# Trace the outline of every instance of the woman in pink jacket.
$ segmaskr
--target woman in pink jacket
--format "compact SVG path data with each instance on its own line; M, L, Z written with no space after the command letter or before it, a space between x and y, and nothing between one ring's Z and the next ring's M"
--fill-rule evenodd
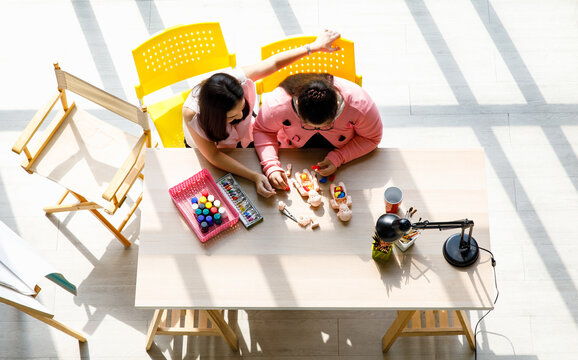
M319 167L318 173L323 176L331 175L341 165L369 153L377 147L382 138L382 125L380 115L374 102L362 88L352 82L326 74L297 74L289 77L284 81L270 94L263 99L254 127L254 140L256 150L260 158L264 173L275 188L288 189L287 178L278 158L278 148L328 148L332 149L323 160L317 163Z

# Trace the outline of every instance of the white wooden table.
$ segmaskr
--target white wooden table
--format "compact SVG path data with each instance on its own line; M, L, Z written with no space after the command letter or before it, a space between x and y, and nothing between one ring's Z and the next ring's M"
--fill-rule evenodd
M216 180L225 173L210 165L195 149L149 149L146 154L144 193L142 209L135 306L158 309L314 309L318 310L391 309L402 310L393 330L395 338L408 323L415 310L493 309L494 287L489 255L481 251L478 262L461 270L448 264L442 255L442 246L446 238L458 230L425 230L414 246L404 253L396 248L387 264L376 263L371 257L371 238L377 218L384 213L383 191L393 184L405 191L400 213L410 207L418 210L412 220L446 221L467 218L475 221L473 236L481 247L490 248L484 153L482 149L421 150L381 149L339 168L335 181L343 181L353 199L353 219L347 223L340 222L329 204L329 183L322 185L323 206L313 211L294 189L267 199L256 195L254 184L240 177L236 179L264 217L264 221L248 230L241 223L203 244L199 241L183 219L169 196L168 189L204 168L208 169ZM294 172L311 166L323 158L324 151L287 150L280 153L282 164L292 163ZM294 215L316 215L321 222L317 230L304 229L280 213L277 206L277 200L283 200ZM254 150L231 150L231 155L254 169L261 168Z

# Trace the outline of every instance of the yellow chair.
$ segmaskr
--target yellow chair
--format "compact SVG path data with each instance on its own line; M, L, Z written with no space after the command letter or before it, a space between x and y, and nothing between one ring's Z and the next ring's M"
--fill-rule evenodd
M362 84L362 76L356 74L355 64L354 43L346 39L340 38L335 43L341 50L331 53L323 52L319 52L306 56L295 62L256 82L257 94L261 94L272 91L288 76L299 73L329 73L335 76L349 80L361 86ZM264 60L277 53L300 47L315 40L315 36L297 36L285 39L266 45L261 48L261 59Z
M142 175L144 164L144 147L151 147L150 130L146 111L112 95L60 69L59 64L54 64L58 90L46 105L38 111L14 144L12 150L18 154L24 153L27 157L22 164L23 168L30 173L37 173L67 188L57 205L43 208L46 213L87 210L97 217L117 238L126 248L132 244L120 233L142 200L142 192L117 228L98 210L102 209L108 214L114 214L124 202L132 186ZM76 106L74 102L68 105L68 97L72 92L132 122L139 134L135 135L100 119ZM54 116L42 135L34 136L46 118L56 112L53 108L58 101L63 106ZM61 204L70 193L78 202L70 204Z
M200 74L236 65L236 59L235 54L229 54L218 22L175 26L164 30L146 41L132 51L133 56L140 83L135 87L138 100L144 105L144 97L168 86ZM151 104L147 104L147 110L153 121L164 147L184 147L184 136L182 126L182 106L190 92L189 89L167 99Z

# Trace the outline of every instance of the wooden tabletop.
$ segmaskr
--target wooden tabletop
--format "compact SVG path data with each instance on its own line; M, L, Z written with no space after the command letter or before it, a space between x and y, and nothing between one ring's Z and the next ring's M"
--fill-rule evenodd
M488 254L481 250L479 260L468 268L456 268L446 262L442 253L442 246L446 238L459 230L424 230L413 246L405 254L396 247L388 263L380 265L371 258L371 238L377 218L384 213L383 192L389 186L398 186L404 191L404 197L400 213L410 207L418 209L412 220L448 221L467 218L475 221L473 235L481 247L490 249L485 163L483 149L443 150L379 149L362 158L340 167L334 182L343 181L353 199L353 217L349 223L340 222L329 203L329 182L321 185L324 205L314 211L294 188L267 199L257 195L253 183L240 177L235 177L264 218L262 222L247 230L241 223L202 244L190 229L171 200L168 189L207 167L215 180L226 173L213 167L194 149L149 149L146 154L144 196L141 206L141 223L135 303L137 307L158 308L319 309L491 309L494 295L492 270ZM325 150L287 150L280 153L282 164L292 163L294 171L309 168L324 157ZM277 204L282 199L294 215L316 215L320 221L319 229L302 228L279 212ZM251 149L230 150L230 155L255 170L261 169L256 153Z

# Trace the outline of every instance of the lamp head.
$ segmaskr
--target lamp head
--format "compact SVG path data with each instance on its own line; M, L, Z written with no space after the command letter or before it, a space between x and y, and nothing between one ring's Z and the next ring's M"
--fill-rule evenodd
M380 239L387 242L392 242L400 238L404 235L411 230L412 225L410 221L405 218L401 218L397 215L392 213L387 213L380 216L376 223L375 230Z

